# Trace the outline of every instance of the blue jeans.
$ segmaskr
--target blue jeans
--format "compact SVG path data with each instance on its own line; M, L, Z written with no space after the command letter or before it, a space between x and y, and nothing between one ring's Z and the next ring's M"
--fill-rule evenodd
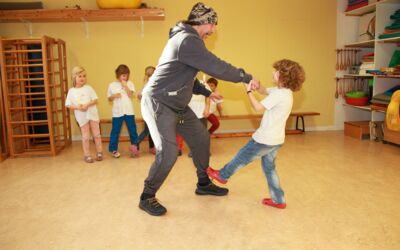
M137 133L135 120L135 116L133 115L123 115L125 116L117 117L113 117L112 120L112 128L110 136L109 148L109 152L117 151L118 149L118 142L121 129L123 122L125 121L128 131L130 137L130 141L131 145L132 145L136 144L137 136L138 138Z
M154 143L151 136L146 122L144 122L144 127L143 131L139 134L137 138L137 142L136 142L139 150L140 144L144 139L147 135L148 136L149 142L149 148L154 148Z
M243 147L240 150L233 159L220 170L220 177L225 180L226 180L230 177L237 171L251 162L261 157L263 171L266 177L270 193L272 200L276 203L285 203L284 192L280 186L279 178L276 171L275 166L275 161L278 151L282 144L272 146L258 143L252 139Z

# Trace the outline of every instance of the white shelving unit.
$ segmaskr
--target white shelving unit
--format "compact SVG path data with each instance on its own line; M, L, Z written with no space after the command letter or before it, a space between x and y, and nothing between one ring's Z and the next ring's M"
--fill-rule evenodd
M374 48L375 42L375 40L369 40L367 41L357 42L349 44L346 44L345 47L348 48Z
M400 9L400 0L382 0L380 1L358 9L347 12L344 14L350 18L356 18L368 13L375 12L376 17L375 30L376 38L372 40L360 42L354 42L345 44L345 47L350 48L360 48L364 50L368 50L374 52L374 61L376 69L387 67L395 50L400 50L399 46L396 44L400 42L400 37L384 39L378 39L378 36L385 31L385 26L389 25L394 21L389 18L396 10ZM394 86L400 84L400 76L373 76L374 82L373 92L372 95L374 95L382 93ZM380 121L384 120L385 112L374 110L368 107L362 107L347 105L346 105L363 111L360 112L370 111L371 114L370 121ZM353 74L352 77L358 77ZM366 76L358 76L362 77Z

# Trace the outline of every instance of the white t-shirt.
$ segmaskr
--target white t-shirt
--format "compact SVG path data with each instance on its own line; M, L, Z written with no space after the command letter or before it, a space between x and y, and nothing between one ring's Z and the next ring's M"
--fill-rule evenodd
M134 115L133 104L131 98L130 98L120 82L116 81L115 81L111 83L110 82L107 93L107 97L109 97L114 94L120 93L122 97L118 98L114 98L113 101L112 116L115 117L120 117L126 115ZM130 81L127 82L128 89L134 92L135 92L135 89L134 84Z
M223 103L223 99L217 100L210 99L210 109L209 113L211 114L215 112L216 112L217 108L216 109L217 105L218 104ZM220 93L216 92L214 92L218 94Z
M196 115L198 119L200 119L204 118L205 103L205 99L206 97L202 95L197 95L193 94L191 99L188 105L193 111Z
M198 119L200 119L204 118L204 112L206 105L205 100L206 102L206 97L203 95L199 95L193 94L191 99L188 105L193 111L196 115ZM200 83L204 85L205 88L211 91L210 87L206 84L204 84L204 81L200 81Z
M268 88L266 93L270 94L260 102L266 109L263 116L260 126L253 135L252 137L256 142L268 145L278 145L284 143L286 122L290 114L292 108L293 102L293 94L291 90L286 88L279 88L276 87L272 88Z
M93 88L86 84L79 88L72 87L74 88L69 89L66 100L65 104L67 107L72 105L77 106L82 105L94 100L97 100L98 98ZM74 114L77 121L80 127L84 125L90 120L99 121L99 117L97 107L97 105L92 105L86 111L74 110Z

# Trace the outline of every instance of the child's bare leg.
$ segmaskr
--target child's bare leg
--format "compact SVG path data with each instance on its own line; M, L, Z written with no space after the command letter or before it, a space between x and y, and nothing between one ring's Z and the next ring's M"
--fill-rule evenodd
M96 148L96 152L98 153L102 153L102 144L100 131L99 122L97 121L90 121L90 126L94 140Z
M83 150L84 154L84 156L89 156L90 154L90 148L89 144L90 136L90 127L89 122L87 123L81 127L82 145Z

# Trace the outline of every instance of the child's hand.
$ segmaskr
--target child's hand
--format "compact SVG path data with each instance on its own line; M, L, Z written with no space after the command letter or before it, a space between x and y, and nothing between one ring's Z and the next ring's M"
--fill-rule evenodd
M217 93L213 92L212 92L209 97L211 100L215 100L214 101L223 99L223 96Z
M208 110L204 110L203 115L204 118L207 118L210 114Z
M88 105L86 104L82 105L80 105L80 110L83 111L87 111L88 107Z
M247 84L243 83L244 87L245 87L246 91L252 91L252 87L250 83Z

